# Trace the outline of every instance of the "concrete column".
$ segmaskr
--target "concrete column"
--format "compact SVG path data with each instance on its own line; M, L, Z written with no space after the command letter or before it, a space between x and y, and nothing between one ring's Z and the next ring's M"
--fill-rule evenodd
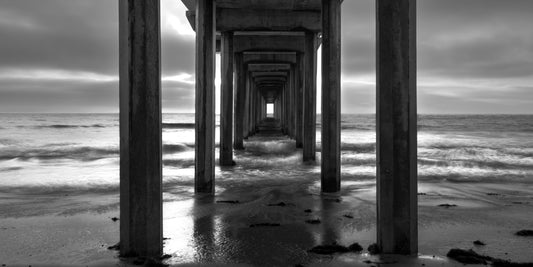
M282 124L282 130L284 134L287 134L287 115L286 117L287 111L287 102L286 104L287 96L287 88L285 84L283 86L282 96L281 101L282 99L282 112L281 110L282 121L281 126Z
M316 145L316 66L317 62L316 53L317 46L316 33L312 32L306 32L305 37L305 66L304 89L304 101L303 105L304 119L303 146L303 162L315 161Z
M162 153L161 97L160 36L160 1L119 0L119 4L120 88L119 94L120 108L120 255L125 257L138 256L155 259L159 259L163 252L162 235Z
M291 137L295 139L296 139L296 108L297 110L296 101L296 73L295 64L291 64L290 75L290 81L289 79L290 87L290 108L291 108L289 116L290 120L290 129Z
M296 78L296 103L295 107L296 111L296 133L295 131L296 139L296 148L303 148L303 97L304 97L303 93L304 59L302 53L297 53Z
M244 120L243 127L243 135L245 139L247 139L249 135L249 127L250 107L250 86L251 74L248 70L246 73L244 92L245 90L244 112L243 116Z
M198 0L196 11L196 88L195 125L196 129L195 142L195 192L200 193L214 193L214 183L215 175L214 171L215 161L214 153L215 149L215 87L214 83L215 75L215 36L216 32L215 27L215 10L214 1L208 0Z
M286 110L285 114L286 126L286 132L289 137L291 137L290 126L290 114L291 110L290 99L291 101L290 94L290 78L289 75L286 83L285 86L285 96L286 96L285 100Z
M322 26L323 31L322 36L322 149L321 172L322 192L336 192L340 191L340 180L341 176L340 161L340 122L341 118L340 107L341 67L341 0L336 0L327 1L322 0Z
M239 150L244 149L243 143L244 121L244 106L245 98L246 76L246 69L243 63L243 53L235 53L235 67L236 89L235 104L234 109L235 109L234 132L234 149Z
M251 114L251 124L250 135L254 135L255 134L255 130L257 118L258 110L259 107L258 102L258 97L256 87L254 82L252 80L251 83L251 93L252 97Z
M403 254L416 254L418 245L417 222L417 118L416 83L416 0L377 0L377 160L377 236L378 244L384 253Z
M220 128L220 166L230 166L234 165L233 158L233 81L233 72L234 68L233 63L233 32L222 32L221 53L221 95Z
M280 114L279 107L279 98L278 96L275 100L274 105L274 118L279 120L279 112Z

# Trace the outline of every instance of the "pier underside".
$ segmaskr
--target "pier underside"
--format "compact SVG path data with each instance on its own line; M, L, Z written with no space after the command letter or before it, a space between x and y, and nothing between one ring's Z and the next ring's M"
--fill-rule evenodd
M220 154L218 164L229 167L239 163L233 159L236 153L249 150L245 143L252 138L275 136L287 136L301 152L301 161L312 164L317 161L316 153L317 107L317 50L321 47L322 68L320 89L322 93L321 119L320 192L326 195L341 195L341 150L340 143L341 109L341 0L276 0L254 1L232 0L183 0L188 10L186 15L196 33L195 158L194 190L198 196L212 195L216 192L215 171L215 53L220 52L221 60ZM120 0L121 55L120 66L121 95L121 243L121 254L156 257L162 253L161 124L159 1ZM415 254L417 250L416 89L416 0L377 0L377 109L377 243L383 253ZM273 118L268 118L267 107L273 105Z

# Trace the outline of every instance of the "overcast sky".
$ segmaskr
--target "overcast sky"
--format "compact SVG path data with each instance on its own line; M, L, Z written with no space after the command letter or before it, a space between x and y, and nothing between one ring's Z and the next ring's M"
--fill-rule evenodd
M118 0L0 0L0 112L118 112ZM533 113L533 0L418 0L418 104L420 113ZM346 0L343 4L342 23L342 113L375 113L375 0ZM180 0L162 0L162 54L163 76L163 106L165 112L194 112L194 34L185 17L185 9Z

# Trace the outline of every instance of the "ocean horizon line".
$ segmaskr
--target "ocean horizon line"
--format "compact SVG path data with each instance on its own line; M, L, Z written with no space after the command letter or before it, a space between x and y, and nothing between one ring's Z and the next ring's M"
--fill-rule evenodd
M18 115L16 114L25 115L23 114L30 115L36 114L43 115L103 115L112 115L119 114L119 112L0 112L1 115L8 114ZM491 115L495 116L502 115L508 115L519 116L523 115L527 116L529 115L533 115L533 113L419 113L416 115L437 115L458 116L462 116L466 115L471 116L480 116ZM376 113L341 113L341 115L376 115ZM196 113L192 112L162 112L162 114L187 114L192 115ZM220 115L219 113L215 113L215 115ZM317 113L316 115L321 115L321 113Z

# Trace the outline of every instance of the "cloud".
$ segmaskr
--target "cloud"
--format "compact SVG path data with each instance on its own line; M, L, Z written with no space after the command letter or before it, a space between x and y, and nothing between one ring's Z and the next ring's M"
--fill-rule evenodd
M15 1L0 1L0 104L0 111L26 111L91 112L101 110L118 111L118 2L109 0L19 0ZM448 107L454 107L454 112L467 112L526 113L531 111L533 72L533 0L419 0L418 5L418 87L419 112L424 113L451 112ZM343 1L342 22L342 112L375 112L375 0ZM194 111L194 34L185 15L185 8L179 0L161 0L163 104L168 111Z

